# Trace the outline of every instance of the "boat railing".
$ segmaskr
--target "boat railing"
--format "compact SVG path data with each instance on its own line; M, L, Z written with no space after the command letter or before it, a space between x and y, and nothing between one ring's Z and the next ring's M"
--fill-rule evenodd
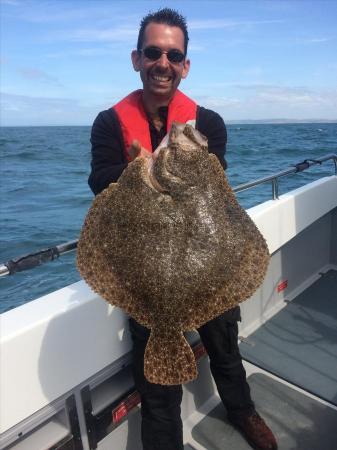
M76 250L77 246L78 240L74 240L61 244L16 258L10 260L4 263L0 264L0 277L2 277L15 274L15 273L31 269L58 258L62 255ZM337 154L329 154L316 159L307 159L301 162L291 166L289 168L251 182L240 184L232 189L236 193L244 191L265 183L271 182L272 186L272 197L275 201L279 198L278 181L281 177L302 172L314 165L320 165L324 162L332 160L334 164L335 174L337 177Z
M303 171L314 165L320 165L324 162L330 160L334 162L335 171L335 175L337 175L337 154L329 154L320 158L314 159L307 159L301 162L289 167L289 168L262 178L251 182L241 184L237 186L233 189L235 193L237 193L268 182L272 182L272 197L274 200L279 198L278 183L279 178L292 174L298 173Z

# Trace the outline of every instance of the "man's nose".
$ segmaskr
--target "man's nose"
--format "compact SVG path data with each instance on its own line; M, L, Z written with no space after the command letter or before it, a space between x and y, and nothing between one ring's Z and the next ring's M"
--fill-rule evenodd
M157 64L162 67L168 67L170 64L169 59L168 61L167 55L166 53L162 53L162 54L158 60L157 59Z

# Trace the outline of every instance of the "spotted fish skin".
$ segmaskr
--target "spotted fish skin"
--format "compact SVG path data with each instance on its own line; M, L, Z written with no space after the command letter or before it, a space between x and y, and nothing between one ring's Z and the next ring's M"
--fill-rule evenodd
M122 308L138 322L151 329L151 335L145 351L144 374L150 382L161 384L181 384L196 378L197 372L193 353L182 332L195 329L250 297L262 283L269 263L269 254L266 242L252 220L238 203L219 162L215 156L208 153L207 140L189 124L173 124L168 140L149 158L138 158L127 166L117 183L111 185L96 197L84 223L79 242L77 262L80 273L90 286L107 301Z

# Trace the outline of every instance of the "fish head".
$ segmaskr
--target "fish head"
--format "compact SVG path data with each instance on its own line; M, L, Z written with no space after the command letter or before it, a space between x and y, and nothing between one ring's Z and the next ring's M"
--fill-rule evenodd
M189 124L182 124L174 122L171 127L169 134L166 136L149 161L149 173L150 179L153 185L158 191L173 195L182 193L191 188L201 187L206 178L206 169L208 162L208 151L207 138Z

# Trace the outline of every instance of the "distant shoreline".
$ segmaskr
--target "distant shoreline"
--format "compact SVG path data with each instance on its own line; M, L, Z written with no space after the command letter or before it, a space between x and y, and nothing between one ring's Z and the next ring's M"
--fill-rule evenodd
M249 119L243 120L225 120L226 125L246 125L250 124L254 125L283 124L326 124L337 123L337 119L328 120L328 119L292 119L263 119L259 120ZM56 125L1 125L0 128L18 128L49 127L91 127L93 124L85 125L70 125L58 124Z
M229 124L299 124L304 123L302 124L329 123L337 123L337 119L332 120L324 119L310 119L312 120L301 119L295 120L297 119L264 119L260 120L248 119L246 120L227 120L226 123Z

